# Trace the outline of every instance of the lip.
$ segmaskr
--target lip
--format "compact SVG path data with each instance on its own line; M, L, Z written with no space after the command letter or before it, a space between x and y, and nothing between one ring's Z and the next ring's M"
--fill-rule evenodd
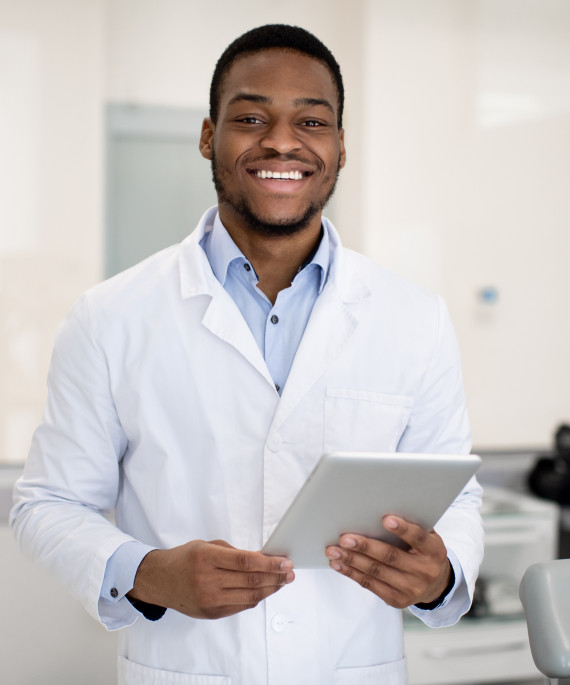
M274 195L291 195L302 189L314 173L313 171L304 172L298 167L287 169L269 169L264 166L258 169L248 168L246 173L256 186ZM284 171L299 171L303 174L302 178L295 179L285 178L263 178L257 175L257 171L279 171L280 174Z
M244 164L244 169L257 188L262 189L272 195L291 195L302 189L307 182L315 173L315 167L299 160L294 159L286 160L268 159L266 160L260 159ZM284 174L293 176L293 178L273 178L273 174L280 175ZM270 176L262 177L263 172L267 172Z

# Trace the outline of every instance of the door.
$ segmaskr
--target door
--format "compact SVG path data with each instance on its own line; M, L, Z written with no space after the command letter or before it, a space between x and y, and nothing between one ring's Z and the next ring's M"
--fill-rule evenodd
M163 248L179 242L191 232L206 209L217 202L211 175L210 163L200 155L198 147L202 121L206 113L201 110L115 104L107 107L107 204L105 266L106 276L111 276L131 266Z

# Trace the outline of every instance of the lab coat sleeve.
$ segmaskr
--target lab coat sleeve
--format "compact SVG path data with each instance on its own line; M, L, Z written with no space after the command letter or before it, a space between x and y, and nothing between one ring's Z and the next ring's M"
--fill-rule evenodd
M119 486L119 462L128 444L112 400L105 354L98 344L91 322L88 298L85 294L74 307L58 331L48 381L48 397L42 421L34 435L23 475L16 485L10 520L16 539L23 551L51 573L80 601L94 618L102 620L98 610L101 589L108 559L123 543L133 540L108 521L107 516L114 508ZM132 624L132 611L125 621Z
M471 447L471 437L463 387L460 355L456 339L447 309L443 301L438 296L438 332L433 354L415 401L407 427L399 443L398 450L403 452L468 453ZM427 624L433 627L447 626L456 622L470 607L476 578L483 555L484 536L480 511L482 490L476 479L472 478L435 527L445 544L456 574L457 581L448 598L436 610L426 611L412 607L411 611Z

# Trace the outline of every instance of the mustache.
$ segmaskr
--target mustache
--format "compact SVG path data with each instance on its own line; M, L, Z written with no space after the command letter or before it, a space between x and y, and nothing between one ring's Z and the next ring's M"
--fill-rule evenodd
M315 164L314 160L304 158L303 156L296 153L288 153L268 152L267 154L259 155L254 158L243 159L243 163L247 165L250 164L258 164L266 161L297 162L309 166L316 169L318 165Z

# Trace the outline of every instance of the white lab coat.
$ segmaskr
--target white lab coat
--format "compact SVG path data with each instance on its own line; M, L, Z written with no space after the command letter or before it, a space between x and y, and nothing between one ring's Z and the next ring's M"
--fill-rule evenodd
M49 396L43 421L35 434L26 470L17 488L12 520L20 544L63 582L97 619L99 594L107 560L122 542L134 539L165 549L193 539L223 539L240 549L259 549L324 451L338 449L399 451L466 452L470 446L457 346L444 304L438 297L384 271L364 257L340 247L337 234L326 220L333 247L329 280L316 303L280 399L261 354L235 303L215 278L198 241L216 216L213 208L189 238L91 290L79 300L59 331L49 378ZM170 609L156 624L141 618L122 632L119 662L120 684L208 685L328 685L332 683L400 685L406 682L401 614L347 578L327 569L297 572L296 580L252 610L215 621L190 619ZM483 547L479 513L480 489L473 479L437 527L465 579L447 604L431 612L415 611L426 623L437 626L455 622L468 606ZM117 528L101 515L114 510Z

